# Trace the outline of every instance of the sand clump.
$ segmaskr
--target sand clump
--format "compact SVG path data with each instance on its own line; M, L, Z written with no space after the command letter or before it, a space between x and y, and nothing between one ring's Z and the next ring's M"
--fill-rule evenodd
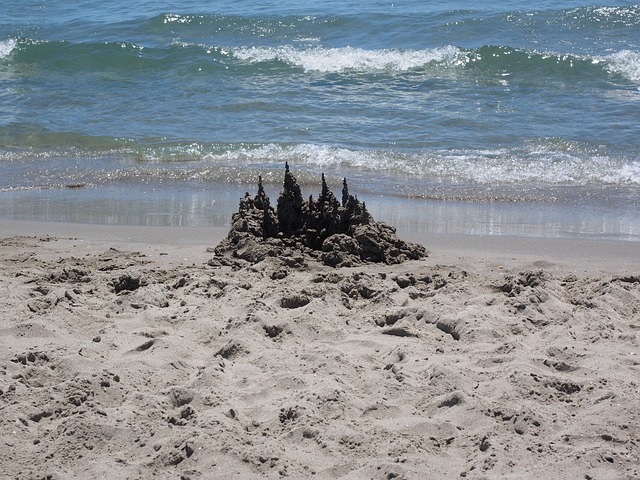
M408 260L416 260L427 256L426 249L421 245L405 242L398 237L394 228L382 222L376 222L367 210L365 204L349 194L346 178L343 183L342 200L338 201L327 185L323 174L321 192L318 199L304 200L298 183L286 163L283 188L278 199L276 209L272 207L259 178L257 194L252 198L248 192L240 202L239 211L233 215L231 228L227 238L220 243L215 251L219 258L239 259L255 264L269 257L285 256L294 257L302 253L318 258L326 265L334 267L354 266L369 263L398 264Z

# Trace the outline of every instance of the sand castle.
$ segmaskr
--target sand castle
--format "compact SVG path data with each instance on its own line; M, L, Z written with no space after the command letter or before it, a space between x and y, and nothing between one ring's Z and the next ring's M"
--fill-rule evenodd
M406 242L400 239L392 226L374 220L367 210L365 204L349 193L346 178L343 182L342 198L340 203L328 187L323 173L321 192L316 201L311 195L307 201L303 199L300 187L286 163L283 188L278 199L276 209L272 207L259 177L257 194L253 197L247 192L240 202L239 211L233 215L230 233L215 249L217 257L241 259L255 264L269 256L280 256L288 250L303 252L317 258L325 264L333 267L352 266L367 263L397 264L409 260L416 260L427 256L427 251L423 246Z

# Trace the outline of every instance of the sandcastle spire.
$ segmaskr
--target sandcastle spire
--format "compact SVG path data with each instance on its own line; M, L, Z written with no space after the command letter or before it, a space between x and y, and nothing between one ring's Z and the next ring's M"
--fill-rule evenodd
M345 207L348 202L349 198L349 195L347 181L345 176L343 179L342 199L342 206Z
M303 221L302 210L303 200L301 190L295 178L290 172L288 162L285 162L285 175L283 185L283 189L278 199L277 206L277 216L282 233L288 236L292 235L301 228Z
M258 180L258 189L257 196L261 197L265 196L265 192L263 186L262 179L261 175L259 175Z

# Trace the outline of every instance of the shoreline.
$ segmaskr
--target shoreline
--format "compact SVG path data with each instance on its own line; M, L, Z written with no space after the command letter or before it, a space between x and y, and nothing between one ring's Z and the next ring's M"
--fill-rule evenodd
M565 201L547 202L542 200L490 201L452 200L371 194L354 187L354 195L364 202L375 219L393 226L405 236L446 235L567 239L592 239L640 243L640 215L631 194L625 195L613 191L611 199L597 189L590 195ZM215 183L211 185L200 184L192 186L179 182L167 182L149 185L112 186L95 188L48 189L33 191L0 192L0 218L9 221L32 220L57 223L134 226L209 228L228 227L232 216L245 192L256 194L256 185ZM279 191L274 185L267 185L266 189L271 198L276 199ZM302 190L304 199L316 190L307 185Z
M585 274L635 274L640 272L640 256L637 242L576 238L554 238L451 234L421 234L406 232L400 227L397 232L402 239L421 244L430 252L426 262L462 264L480 261L490 265L514 268L538 265L552 270ZM61 239L74 239L94 245L111 246L128 249L138 249L142 246L154 250L171 248L178 250L182 247L201 247L198 251L205 251L216 246L228 234L228 227L178 227L87 224L0 219L0 237L23 236L52 236Z

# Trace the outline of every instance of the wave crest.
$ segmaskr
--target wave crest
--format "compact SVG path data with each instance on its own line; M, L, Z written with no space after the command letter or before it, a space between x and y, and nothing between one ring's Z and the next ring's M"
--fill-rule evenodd
M5 58L9 56L14 49L16 48L17 44L17 40L12 38L10 38L4 41L0 41L0 60Z
M595 25L601 28L633 27L640 25L640 5L628 5L626 6L589 6L581 7L567 11L564 17L578 21L580 25L590 26Z
M334 73L349 71L364 71L368 72L383 71L406 71L423 67L432 63L442 64L449 66L464 65L467 60L467 55L463 50L452 46L422 50L403 50L393 49L371 50L351 47L331 48L318 47L306 49L299 49L289 46L280 47L245 47L233 49L233 56L240 60L255 63L278 61L303 68L307 72Z
M602 58L602 60L606 65L606 69L611 73L619 74L628 79L636 83L640 83L640 52L636 52L628 50L624 50Z
M175 66L200 63L214 69L223 65L244 64L252 69L236 71L243 74L253 74L275 62L279 73L296 73L301 69L308 74L362 74L419 72L434 71L444 74L469 69L483 76L497 76L519 75L522 80L534 82L551 77L567 82L584 81L593 78L601 80L608 75L618 75L636 84L640 83L640 51L624 50L607 55L583 55L538 51L507 46L484 46L474 49L465 49L450 45L419 50L403 49L367 49L352 47L304 47L288 45L266 47L252 46L226 46L175 40L163 47L148 47L128 42L76 43L8 39L0 43L0 59L5 59L20 46L20 55L15 57L15 62L42 65L48 69L109 70L130 73L134 67L148 71L179 72Z
M281 180L281 171L285 162L295 165L301 185L315 184L321 171L334 180L346 176L359 184L361 190L376 194L421 196L429 185L440 188L442 197L453 198L460 189L510 189L517 193L522 188L586 187L597 191L603 188L627 188L636 193L640 185L640 160L561 139L545 139L508 148L492 149L440 149L411 153L386 150L354 150L314 144L210 144L151 141L147 143L101 138L84 140L87 146L78 148L76 139L72 139L72 145L56 149L0 150L0 163L9 166L13 172L11 182L0 181L0 191L18 188L52 188L72 184L102 185L133 182L148 183L167 181L208 183L218 181L230 184L253 184L260 174L266 183L278 184Z

